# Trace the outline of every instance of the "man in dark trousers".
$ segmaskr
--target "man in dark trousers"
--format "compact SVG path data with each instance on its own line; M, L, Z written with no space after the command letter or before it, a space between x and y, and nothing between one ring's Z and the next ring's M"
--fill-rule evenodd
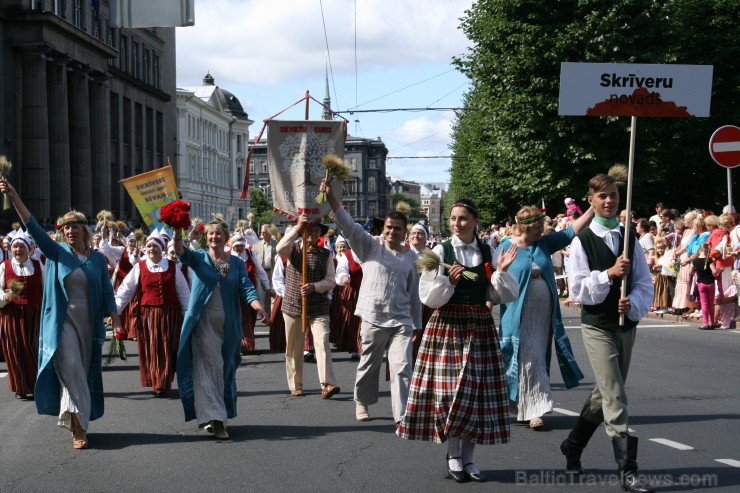
M581 453L602 421L612 442L623 488L627 491L643 493L653 491L643 483L637 473L637 437L629 435L627 401L625 385L638 323L647 313L653 297L653 286L644 253L632 232L628 230L630 257L623 256L625 230L618 222L619 196L616 177L600 173L590 180L588 200L594 207L596 215L589 228L578 234L571 244L569 278L573 299L582 305L581 315L583 340L593 369L596 386L584 405L577 423L561 446L562 453L567 457L567 471L582 475ZM627 282L627 297L621 297L621 282ZM624 314L624 325L620 326L620 314Z

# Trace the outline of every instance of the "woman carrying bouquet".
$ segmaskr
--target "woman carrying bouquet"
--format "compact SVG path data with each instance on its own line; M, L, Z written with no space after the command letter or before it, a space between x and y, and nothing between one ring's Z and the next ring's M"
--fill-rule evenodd
M414 440L431 440L437 443L448 442L446 465L449 476L459 482L486 480L474 462L474 448L476 444L495 444L509 442L508 395L503 363L493 318L486 301L501 303L517 299L519 286L516 279L506 271L517 255L514 245L499 255L496 272L492 272L492 252L490 247L479 240L476 234L479 218L478 209L471 200L461 199L453 204L449 218L453 239L433 248L435 254L451 267L423 273L420 280L420 295L422 303L436 309L425 329L414 370L406 412L397 430L399 437Z
M37 370L39 331L44 271L41 262L29 258L31 239L19 228L15 233L10 233L11 241L10 249L12 257L0 263L0 328L0 341L2 345L2 352L7 363L9 389L14 392L17 399L33 400L33 396Z
M47 273L42 300L39 348L40 354L37 378L34 395L38 413L58 416L58 425L73 431L73 448L82 449L88 447L87 432L89 422L103 416L102 348L105 338L104 314L110 316L115 334L122 331L105 257L91 249L92 232L88 229L86 215L75 211L67 212L60 220L64 241L58 244L51 239L32 216L12 185L4 177L0 182L0 191L7 194L30 235L47 258L46 267Z
M152 387L155 397L163 397L169 392L174 379L176 358L183 317L188 305L190 291L186 280L177 264L163 257L164 240L158 233L153 233L146 239L145 250L147 258L136 263L121 284L116 293L116 303L119 313L123 311L128 303L136 297L139 301L138 312L135 318L139 353L140 382L143 387Z
M240 346L242 337L240 299L248 302L262 320L269 321L247 272L245 262L223 250L230 233L227 224L220 218L215 218L204 227L207 250L189 250L183 245L180 227L175 226L175 250L181 261L191 271L192 287L191 294L181 333L177 361L177 381L186 421L196 419L199 426L205 426L219 439L228 439L226 428L227 419L235 417L237 396L235 374L240 361Z

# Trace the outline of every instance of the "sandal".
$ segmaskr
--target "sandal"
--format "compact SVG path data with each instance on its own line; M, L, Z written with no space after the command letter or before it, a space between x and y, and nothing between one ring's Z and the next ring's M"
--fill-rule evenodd
M544 422L541 417L536 417L538 418L534 418L529 421L529 427L534 430L538 431L544 428Z

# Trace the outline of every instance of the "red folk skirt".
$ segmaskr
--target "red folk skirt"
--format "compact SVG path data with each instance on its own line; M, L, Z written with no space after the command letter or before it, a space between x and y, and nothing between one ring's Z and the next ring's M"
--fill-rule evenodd
M276 295L273 301L271 315L271 319L268 340L269 338L269 347L271 352L284 353L286 348L286 342L285 325L281 307L282 307L283 296Z
M257 313L251 306L243 300L240 300L241 312L242 335L241 344L241 353L244 354L254 351L255 347L255 329Z
M336 343L338 351L343 351L361 353L361 343L360 332L361 318L354 315L358 299L359 291L348 284L343 286L338 299L339 311L339 321L340 331Z
M183 319L179 305L168 305L166 306L138 306L139 313L137 329L139 356L140 379L142 387L151 387L155 391L169 392L175 375L180 332L182 327Z
M8 374L8 386L11 391L18 394L33 394L36 380L37 370L40 318L41 309L40 305L30 304L20 305L22 304L9 303L0 310L0 343L7 366Z
M508 412L508 388L505 377L505 370L493 318L489 309L484 305L445 305L433 313L424 333L412 379L406 413L398 429L399 437L412 440L432 440L440 444L450 436L457 436L479 444L508 443L510 435Z

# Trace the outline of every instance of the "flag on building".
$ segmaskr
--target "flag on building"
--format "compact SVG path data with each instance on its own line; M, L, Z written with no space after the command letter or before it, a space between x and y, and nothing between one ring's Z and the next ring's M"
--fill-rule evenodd
M191 26L195 25L194 14L194 0L110 0L110 14L112 27L135 28L158 27L172 27Z

